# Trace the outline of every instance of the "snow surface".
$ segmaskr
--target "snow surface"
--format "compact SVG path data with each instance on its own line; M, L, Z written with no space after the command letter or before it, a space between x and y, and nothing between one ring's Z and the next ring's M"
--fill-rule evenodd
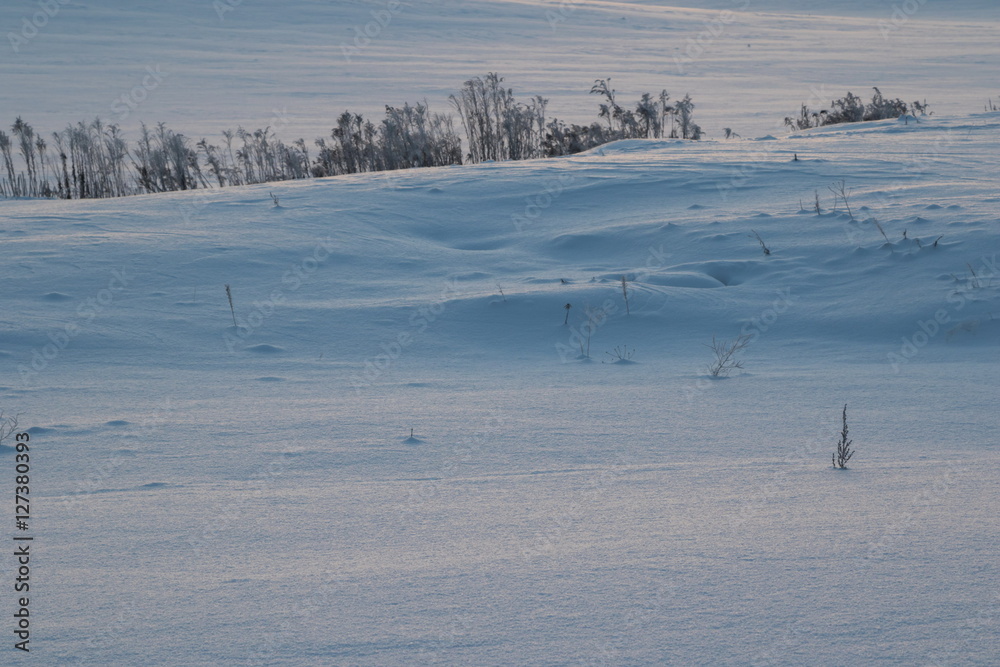
M759 63L719 51L755 108L780 117L802 100L782 72L837 84L883 71L887 95L918 34L950 50L935 68L899 78L942 112L915 122L889 121L784 134L774 126L736 141L628 141L568 158L433 169L96 201L5 201L0 204L5 306L0 323L0 407L31 428L35 538L32 657L3 646L3 664L184 665L643 665L990 665L999 653L997 388L1000 113L977 113L997 72L994 5L952 3L977 20L914 16L888 46L865 45L861 25L873 30L874 8L836 19L769 14L793 3L763 5L740 30L760 30L776 64L755 87ZM93 63L135 62L141 42L198 60L198 51L160 17L163 3L132 3L134 14L72 2L37 39L35 96L8 84L8 107L31 118L83 112L94 98L65 82L119 86L94 69L87 80L52 65L107 30L122 37ZM403 26L385 63L357 73L349 92L418 89L400 53L423 44L430 91L491 67L477 61L471 44L501 61L540 28L526 21L544 8L530 3L445 2L409 7L414 16L448 11L440 42L420 42L431 23ZM266 79L241 81L253 109L329 81L287 64L315 62L307 41L322 34L318 23L286 36L270 20L293 12L246 1L228 16L245 31L226 39L281 54L285 88L269 92ZM238 85L207 69L162 106L181 131L181 101L199 128L232 125L243 102L206 97L202 84L224 92ZM563 38L595 61L643 63L642 42L593 42L596 21ZM725 379L708 378L708 341L751 333L744 369ZM844 472L829 466L845 402L857 454ZM557 63L532 66L538 80L559 80L559 66L584 69L581 82L604 73L563 48ZM685 12L654 5L581 3L577 16ZM587 306L608 312L591 337L591 361L576 357ZM818 34L837 46L840 60L795 60ZM362 3L302 3L301 12L369 11ZM842 180L850 192L853 221L827 187ZM55 38L86 15L96 23L63 44ZM205 39L218 63L246 55ZM631 364L618 364L606 353L623 344L636 351ZM197 35L212 18L177 14ZM0 585L11 585L14 562L0 557ZM224 285L231 285L239 327L233 327ZM631 315L621 299L620 276L629 279ZM876 47L893 56L888 63L867 61ZM717 72L684 79L706 85ZM510 26L524 33L500 44Z

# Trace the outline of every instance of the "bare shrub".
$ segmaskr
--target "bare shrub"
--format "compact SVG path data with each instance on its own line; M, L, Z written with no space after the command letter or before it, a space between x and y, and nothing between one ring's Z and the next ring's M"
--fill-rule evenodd
M18 415L6 416L3 411L0 411L0 444L18 429Z
M839 200L843 202L851 220L855 220L849 201L850 196L853 191L853 188L846 188L846 182L842 179L839 183L836 182L829 186L830 191L834 194L835 202Z
M753 235L759 243L765 256L771 255L771 250L766 245L760 236L755 230L751 230Z
M606 352L606 356L610 357L611 363L625 363L630 362L636 351L635 348L629 349L626 344L622 346L616 346L613 351Z
M713 353L714 359L708 367L709 374L713 377L724 377L734 370L743 368L743 362L737 356L748 347L752 338L751 334L743 334L732 340L719 340L713 335L711 344L705 344Z
M622 275L620 278L620 283L624 301L625 302L627 315L630 315L629 294L626 276Z
M528 105L519 104L515 98L512 90L502 85L504 79L496 73L490 72L484 78L476 77L467 81L457 95L451 95L449 99L462 120L466 133L469 162L479 162L486 160L519 160L540 157L541 137L545 128L545 108L548 101L539 96L533 98Z
M845 97L831 101L830 109L824 109L817 112L810 110L805 104L801 105L798 117L785 117L784 124L792 129L806 129L835 124L879 120L904 117L908 114L911 107L900 99L885 98L877 87L873 87L874 93L870 102L866 103L859 97L849 91ZM916 101L912 103L912 110L922 115L928 115L928 103Z
M232 295L231 288L229 284L225 284L225 290L230 307L233 321L234 327L238 326L236 321Z
M855 453L851 448L853 441L848 438L848 428L846 416L847 405L845 403L842 416L842 429L839 440L837 444L837 450L835 454L832 454L832 461L835 468L846 469L847 463Z

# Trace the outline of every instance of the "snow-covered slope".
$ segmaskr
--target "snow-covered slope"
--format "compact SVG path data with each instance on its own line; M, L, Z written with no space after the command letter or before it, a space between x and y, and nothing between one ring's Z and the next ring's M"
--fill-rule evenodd
M163 121L195 138L237 125L274 127L283 139L323 136L344 107L379 115L383 105L426 98L439 111L465 78L498 69L519 93L551 96L550 112L573 122L593 119L592 79L609 75L625 100L662 88L695 98L697 120L717 139L728 126L745 138L726 141L629 141L568 158L389 173L99 201L0 201L0 408L31 435L31 656L3 645L0 664L74 665L863 665L990 665L999 653L997 463L1000 113L976 113L997 89L996 3L974 0L941 3L756 1L662 3L458 1L408 3L350 63L341 49L384 3L243 1L199 2L65 3L27 43L6 51L0 73L8 124L19 114L43 132L100 114L134 132L140 120ZM784 134L781 117L874 84L893 97L928 99L934 116ZM743 370L712 380L708 342L748 335ZM148 67L167 75L125 119L111 105L142 82ZM845 403L856 454L846 471L830 467ZM0 27L15 32L41 5L17 0L0 5ZM0 489L12 495L14 458L10 439L0 444ZM0 586L12 586L18 563L0 557ZM15 608L10 594L0 604L10 642ZM707 30L703 51L685 61L685 50ZM919 9L893 20L896 6Z
M623 142L572 158L415 171L103 201L4 203L3 405L32 426L42 541L36 641L54 664L798 664L987 664L996 651L997 448L997 226L998 114L813 129L787 138L723 142ZM751 334L744 370L723 381L707 378L708 341ZM829 464L844 403L858 454L847 472L834 472ZM588 307L598 310L588 360L577 359ZM854 221L827 187L842 180ZM636 350L631 364L610 364L615 346ZM628 278L630 315L620 294L620 276ZM230 284L238 326L233 326L224 285Z

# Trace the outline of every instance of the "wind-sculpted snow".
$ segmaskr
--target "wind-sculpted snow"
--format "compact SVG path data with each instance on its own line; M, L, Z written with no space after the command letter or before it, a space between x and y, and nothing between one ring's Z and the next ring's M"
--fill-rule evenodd
M567 158L381 173L91 201L0 201L0 408L30 437L33 498L32 649L39 665L987 665L998 655L998 343L1000 343L1000 113L978 113L986 95L969 83L995 81L995 20L974 1L955 3L955 20L930 20L945 7L926 3L885 41L878 34L881 3L836 19L767 14L791 2L765 0L729 23L683 77L757 118L728 140L622 142ZM183 118L206 128L233 124L232 108L200 95L210 81L219 95L251 115L269 100L268 81L276 68L288 80L272 93L290 104L302 101L301 126L326 123L309 109L358 99L351 85L318 96L319 61L329 65L352 30L375 7L367 3L315 3L297 13L268 3L225 3L223 25L208 2L157 23L163 36L136 27L163 16L163 3L125 10L65 4L27 48L46 86L7 86L11 107L92 109L72 72L51 74L71 50L99 40L92 31L70 35L88 10L120 39L96 53L73 51L108 65L107 103L135 60L135 43L184 59L198 75L170 69L142 114L188 105ZM517 51L525 81L559 80L575 95L595 62L623 62L622 88L656 73L675 77L670 53L724 4L665 10L657 3L407 3L352 61L353 82L402 94L419 87L440 91ZM827 83L831 97L875 82L872 73L914 85L914 96L960 94L919 119L824 127L788 134L776 122L804 101L787 74ZM747 343L729 377L711 377L712 339ZM854 454L845 470L831 469L845 404ZM11 473L17 455L11 439L0 441L0 467ZM351 19L332 33L308 12ZM12 558L0 559L0 586L16 577ZM740 79L733 98L712 77ZM763 60L744 59L748 34ZM0 77L23 82L26 70L9 68ZM18 662L16 649L1 648L3 664Z
M565 159L424 170L94 202L13 201L4 206L6 316L0 329L3 406L18 406L40 452L48 537L44 650L61 659L117 664L562 664L569 662L736 664L988 662L996 648L993 631L997 489L993 482L998 302L996 194L998 115L982 114L831 132L827 127L768 142L633 142ZM712 337L749 339L742 370L716 381L707 372ZM847 402L857 454L842 475L829 469L843 403ZM113 579L101 550L80 550L99 541L117 553ZM828 187L844 180L851 215Z

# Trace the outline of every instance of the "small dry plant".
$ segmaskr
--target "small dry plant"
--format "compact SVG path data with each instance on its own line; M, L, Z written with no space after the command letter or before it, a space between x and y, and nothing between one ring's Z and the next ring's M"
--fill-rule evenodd
M629 296L626 277L623 274L620 279L622 292L623 296L625 302L627 315L630 315Z
M17 430L19 420L17 415L8 416L2 411L0 411L0 444Z
M835 203L839 200L843 202L851 220L855 220L849 201L853 189L846 188L846 183L842 179L839 183L835 182L829 188L833 194Z
M585 325L585 332L581 326L581 334L579 342L580 354L580 359L590 359L590 347L591 339L594 329L594 324L597 316L595 311L591 309L589 305L584 305L584 312L586 320Z
M622 346L616 346L612 352L605 352L610 358L612 363L625 363L630 362L635 353L635 348L629 349L626 344Z
M738 357L739 353L748 347L752 338L750 334L743 334L732 340L719 340L713 335L711 344L706 344L712 351L715 357L714 361L707 367L711 377L724 377L734 370L743 368L743 362Z
M771 255L771 250L766 245L760 236L755 230L751 230L753 235L759 243L762 249L765 256Z
M968 284L971 289L981 289L990 286L991 280L987 284L983 279L976 271L972 265L973 264L967 262L966 265L969 270Z
M834 468L847 469L847 463L855 452L851 448L852 440L848 439L848 428L846 416L847 404L844 405L842 417L842 429L839 440L837 444L837 450L835 454L832 454L832 460Z
M871 220L872 221L887 243L890 243L889 239L885 231L881 225L876 218L872 217ZM906 234L904 229L904 239Z
M234 308L230 285L225 283L225 290L231 310L232 317L233 319L234 327L238 326L236 321Z

